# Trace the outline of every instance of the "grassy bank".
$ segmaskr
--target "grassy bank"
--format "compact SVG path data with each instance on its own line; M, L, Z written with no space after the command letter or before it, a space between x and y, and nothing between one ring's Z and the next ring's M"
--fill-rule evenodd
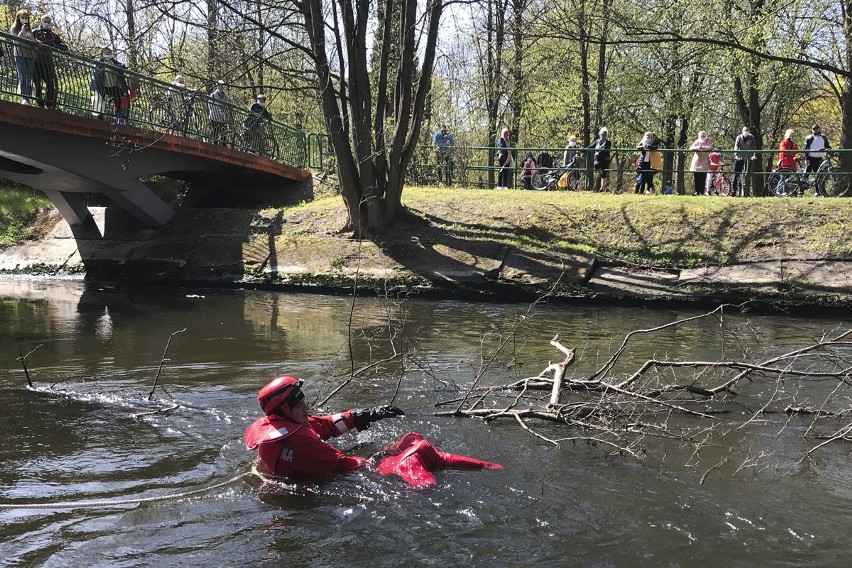
M404 204L424 222L400 227L384 239L418 239L424 242L452 239L497 242L529 251L583 252L596 255L600 261L613 264L678 268L778 260L852 259L852 244L848 238L852 216L852 199L737 198L670 196L616 195L584 192L545 192L422 187L408 187L403 194ZM38 216L33 213L50 204L38 191L11 187L0 189L0 248L37 235ZM345 222L345 212L340 197L332 196L282 210L284 235L336 235Z
M815 260L824 259L852 259L852 245L848 237L852 222L852 199L734 198L713 197L620 195L589 193L478 190L411 187L404 190L403 199L406 206L430 224L400 228L393 237L429 239L432 232L441 231L455 238L497 241L528 250L557 250L595 254L604 262L669 268L732 264L787 259ZM346 218L339 198L331 197L284 210L285 230L295 234L332 234L343 225Z
M7 184L0 183L0 248L10 246L30 237L39 211L52 206L51 202L41 192L28 188Z

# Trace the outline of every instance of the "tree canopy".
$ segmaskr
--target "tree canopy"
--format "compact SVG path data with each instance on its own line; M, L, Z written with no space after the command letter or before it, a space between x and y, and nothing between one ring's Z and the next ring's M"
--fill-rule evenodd
M572 133L587 144L601 126L607 126L616 147L633 147L645 130L653 130L668 147L687 147L700 129L708 131L719 147L730 147L741 126L748 124L765 148L775 148L785 129L795 128L800 141L812 122L820 123L834 146L852 143L852 92L847 81L852 71L852 25L848 3L829 0L796 0L780 4L757 0L432 0L300 0L210 0L200 3L177 0L130 0L97 5L88 0L58 0L49 9L72 50L95 55L98 45L111 44L130 68L168 78L180 72L192 87L209 87L224 78L234 100L246 102L263 90L275 117L310 131L328 135L336 157L341 191L350 216L349 229L367 233L383 231L405 216L400 201L409 162L440 124L448 124L459 145L491 146L499 129L509 127L515 146L524 148L561 147ZM26 4L9 2L0 13L8 28L15 11Z

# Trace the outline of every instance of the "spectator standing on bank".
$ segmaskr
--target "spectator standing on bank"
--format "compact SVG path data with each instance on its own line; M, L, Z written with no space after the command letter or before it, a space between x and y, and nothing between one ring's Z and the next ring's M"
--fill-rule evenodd
M756 138L752 135L748 126L743 126L741 134L736 137L734 145L734 172L732 178L732 191L735 196L747 197L744 179L746 172L746 165L754 163L757 159L757 154L753 151L757 150L757 143Z
M710 153L713 147L712 142L705 131L699 131L698 136L689 149L694 151L690 166L690 170L693 172L694 180L694 195L703 195L708 194L707 189L707 175L710 165Z
M601 128L598 137L588 149L593 150L593 164L594 170L598 173L600 181L600 191L606 190L608 179L608 172L612 158L611 151L611 142L608 138L608 130L605 128Z
M225 82L221 79L217 81L217 87L209 94L210 100L208 103L208 115L211 126L211 138L215 144L225 145L225 133L227 129L228 119L228 106L229 99L225 89Z
M16 14L14 22L10 29L10 33L26 41L15 42L13 52L18 80L18 93L21 98L20 103L26 105L31 104L35 66L35 51L33 47L36 42L30 24L30 13L26 10L19 10Z
M640 152L637 162L637 180L635 189L635 193L653 193L654 189L653 182L653 178L655 171L651 165L651 152L657 150L659 146L653 132L647 131L636 147Z
M528 152L524 160L520 174L523 189L528 190L532 190L532 178L537 166L537 164L533 156L532 152Z
M123 72L126 67L115 59L113 51L110 47L103 47L99 58L95 64L90 85L92 96L93 111L99 119L103 119L104 104L108 102L115 112L116 124L126 124L129 113L128 83Z
M511 149L510 134L509 130L504 128L501 133L496 142L498 163L499 165L498 182L497 189L508 189L508 182L510 175L510 171L514 163Z
M576 168L580 153L578 147L576 135L572 135L564 149L563 156L563 166L567 168Z
M721 175L720 168L724 164L721 152L716 147L709 155L709 160L707 182L705 192L706 195L718 195L718 191L716 187L716 180L719 175Z
M45 108L51 109L56 107L58 87L58 80L52 54L53 49L67 51L67 47L53 29L53 19L48 15L43 15L39 26L33 30L33 36L41 44L36 52L36 58L34 78L36 98L39 105Z
M443 183L447 186L452 185L453 167L452 153L455 145L455 141L453 136L446 125L442 125L438 131L434 134L432 140L435 150L436 158L438 169L438 179L439 185Z
M787 129L785 132L784 138L779 145L779 159L777 167L793 170L797 169L797 151L799 147L794 140L794 129Z
M813 124L811 128L811 134L805 138L804 143L803 152L806 163L806 170L805 177L809 173L816 172L825 157L826 151L831 148L828 140L821 132L819 124Z

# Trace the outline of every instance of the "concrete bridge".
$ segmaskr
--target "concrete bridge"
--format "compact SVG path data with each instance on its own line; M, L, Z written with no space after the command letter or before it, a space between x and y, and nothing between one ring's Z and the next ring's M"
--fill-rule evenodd
M147 176L162 175L185 180L191 184L190 193L194 203L239 201L246 204L261 203L275 196L278 202L286 201L286 194L296 192L304 199L305 186L311 172L258 155L181 136L124 125L113 124L92 118L0 100L0 176L42 191L49 197L78 236L92 238L101 236L86 205L88 194L100 193L144 224L150 226L164 225L175 212L173 205L163 200L139 179Z

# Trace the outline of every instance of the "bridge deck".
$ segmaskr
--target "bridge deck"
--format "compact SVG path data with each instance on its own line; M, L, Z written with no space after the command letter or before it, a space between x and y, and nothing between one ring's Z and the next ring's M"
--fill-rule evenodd
M310 172L253 154L188 138L73 115L0 100L0 176L46 192L72 226L92 224L82 194L103 193L144 223L150 225L163 225L172 215L174 210L138 179L146 176L163 175L191 182L190 194L200 201L258 203L273 201L279 202L293 201L305 199L303 183L310 179Z

